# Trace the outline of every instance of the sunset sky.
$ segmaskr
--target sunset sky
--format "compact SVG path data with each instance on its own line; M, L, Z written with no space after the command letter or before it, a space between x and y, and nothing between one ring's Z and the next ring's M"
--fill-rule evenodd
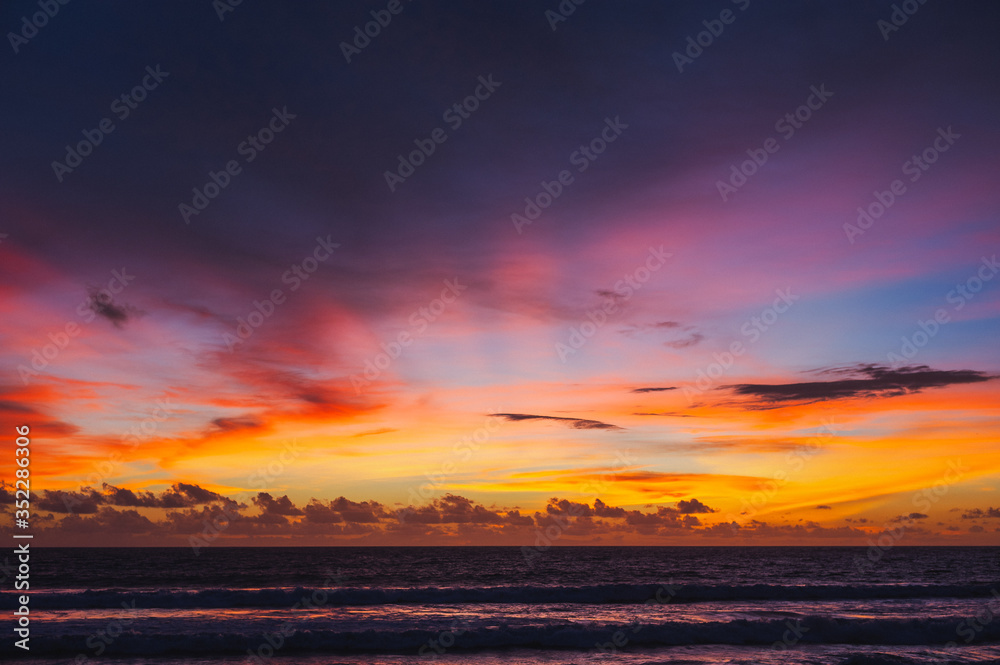
M893 544L996 544L1000 535L1000 228L997 7L990 2L926 3L892 31L892 2L803 3L584 3L563 20L552 19L558 3L477 3L473 6L402 0L392 15L383 1L312 7L245 2L220 15L210 2L65 4L30 38L10 39L2 61L4 150L0 151L0 423L5 437L0 500L12 505L14 426L28 424L32 434L32 527L42 545L184 545L211 532L208 544L535 544L546 535L553 544L866 544L891 530ZM0 9L0 26L19 35L38 4L18 1ZM392 17L361 49L352 42L373 13Z

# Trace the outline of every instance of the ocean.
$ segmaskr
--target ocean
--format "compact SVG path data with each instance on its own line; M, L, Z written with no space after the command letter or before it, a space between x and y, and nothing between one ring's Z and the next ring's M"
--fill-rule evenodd
M240 663L332 665L428 663L483 665L499 663L548 664L590 663L655 664L805 664L1000 663L1000 548L928 547L859 548L841 547L556 547L543 551L504 547L320 548L204 548L196 556L191 548L32 549L29 652L15 647L13 631L5 631L1 657L24 663L86 663L101 660L142 665ZM9 583L0 599L9 621L18 601Z

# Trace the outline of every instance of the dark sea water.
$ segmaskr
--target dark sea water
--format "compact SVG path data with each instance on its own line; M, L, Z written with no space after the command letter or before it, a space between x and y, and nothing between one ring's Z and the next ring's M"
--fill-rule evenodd
M883 552L861 548L553 548L527 558L520 548L216 548L192 549L41 549L31 552L31 652L15 648L11 631L5 631L0 656L24 663L177 663L369 664L437 663L483 665L496 663L771 664L1000 663L1000 548L892 548ZM8 621L15 606L15 593L0 594L0 604Z

